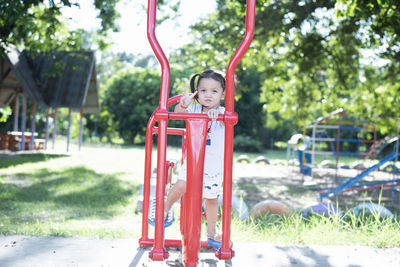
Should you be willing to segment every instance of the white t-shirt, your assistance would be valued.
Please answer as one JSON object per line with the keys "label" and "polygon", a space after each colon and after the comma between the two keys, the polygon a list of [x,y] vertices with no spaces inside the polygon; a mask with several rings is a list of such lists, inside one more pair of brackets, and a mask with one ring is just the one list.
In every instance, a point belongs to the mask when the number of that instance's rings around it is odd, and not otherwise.
{"label": "white t-shirt", "polygon": [[[206,144],[204,166],[203,189],[203,196],[206,198],[216,198],[222,193],[222,189],[224,162],[224,147],[225,127],[223,122],[219,121],[210,121],[208,125],[208,132]],[[189,113],[202,113],[202,106],[199,104],[192,104],[185,110]],[[185,180],[186,182],[186,158],[180,172],[178,179]],[[225,112],[225,108],[220,106],[218,110],[221,115]]]}

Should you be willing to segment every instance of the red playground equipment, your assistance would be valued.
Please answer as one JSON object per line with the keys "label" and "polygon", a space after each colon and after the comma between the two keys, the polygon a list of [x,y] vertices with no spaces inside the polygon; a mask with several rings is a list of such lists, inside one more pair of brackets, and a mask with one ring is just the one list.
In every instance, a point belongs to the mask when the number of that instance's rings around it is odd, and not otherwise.
{"label": "red playground equipment", "polygon": [[[159,106],[150,117],[147,128],[145,150],[145,163],[143,193],[142,237],[138,240],[141,248],[152,246],[149,256],[153,261],[161,261],[168,258],[168,253],[164,247],[182,247],[183,262],[185,266],[197,266],[201,247],[209,247],[206,241],[200,241],[201,231],[202,203],[202,187],[205,146],[209,119],[206,114],[174,113],[168,111],[169,106],[178,102],[182,95],[169,98],[170,70],[168,61],[155,36],[156,4],[158,0],[148,0],[147,36],[162,69]],[[237,66],[250,45],[254,34],[255,14],[255,0],[247,0],[246,23],[246,32],[243,40],[228,64],[226,76],[225,114],[219,116],[218,120],[225,122],[225,145],[223,195],[222,230],[222,246],[215,253],[217,258],[225,260],[231,259],[234,255],[230,242],[231,207],[232,191],[233,137],[233,128],[238,120],[238,116],[234,111],[234,73]],[[187,188],[181,202],[180,230],[184,240],[164,239],[164,203],[165,187],[170,164],[166,159],[167,134],[176,135],[181,135],[183,149],[187,149],[186,153],[187,161]],[[152,134],[158,134],[157,157],[157,173],[156,194],[155,227],[154,239],[149,238],[148,231],[149,225],[147,219],[149,211],[151,169]],[[167,128],[169,119],[178,120],[185,120],[186,129]]]}

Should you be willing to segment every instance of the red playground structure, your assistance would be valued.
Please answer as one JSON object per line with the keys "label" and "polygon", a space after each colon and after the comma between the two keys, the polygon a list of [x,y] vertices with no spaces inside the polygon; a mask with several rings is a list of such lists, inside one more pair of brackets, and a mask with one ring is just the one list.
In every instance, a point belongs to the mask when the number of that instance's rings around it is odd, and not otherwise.
{"label": "red playground structure", "polygon": [[[138,240],[141,248],[153,246],[148,256],[155,261],[163,261],[169,257],[165,247],[182,247],[182,258],[185,266],[198,266],[200,247],[209,247],[206,241],[201,241],[202,195],[202,188],[205,146],[207,134],[207,126],[210,119],[206,114],[178,113],[169,112],[168,107],[178,102],[181,95],[169,98],[170,70],[169,63],[155,36],[156,5],[158,0],[148,0],[147,36],[162,69],[159,105],[150,118],[147,127],[145,150],[145,163],[143,193],[142,237]],[[230,234],[232,195],[233,135],[233,129],[238,120],[238,116],[234,111],[234,73],[237,66],[250,45],[253,38],[255,21],[255,0],[247,0],[246,23],[246,32],[243,40],[228,64],[226,76],[225,114],[219,115],[218,120],[225,123],[225,144],[222,221],[222,244],[220,249],[216,250],[215,254],[218,259],[229,260],[235,255],[230,242]],[[187,189],[181,200],[180,229],[183,239],[164,239],[164,204],[165,188],[168,177],[168,170],[171,165],[166,159],[167,135],[182,135],[182,146],[187,158]],[[149,211],[152,145],[153,134],[158,134],[157,157],[156,206],[155,213],[154,239],[149,238],[149,225],[147,220]],[[185,120],[186,129],[168,128],[168,120]]]}

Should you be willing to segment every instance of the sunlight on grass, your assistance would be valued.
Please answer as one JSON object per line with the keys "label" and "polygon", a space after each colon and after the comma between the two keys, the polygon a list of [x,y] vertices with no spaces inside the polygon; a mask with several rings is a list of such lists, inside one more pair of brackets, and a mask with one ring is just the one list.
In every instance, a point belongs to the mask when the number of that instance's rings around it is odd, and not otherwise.
{"label": "sunlight on grass", "polygon": [[400,244],[400,234],[398,230],[400,225],[397,220],[387,219],[381,219],[374,217],[357,217],[353,214],[349,214],[348,219],[343,219],[338,216],[326,217],[318,215],[307,219],[302,218],[300,214],[296,213],[289,217],[284,217],[273,214],[268,214],[259,219],[247,221],[242,221],[234,219],[232,225],[232,239],[239,241],[257,241],[262,242],[267,241],[271,243],[282,244],[313,245],[359,245],[381,247],[398,247]]}
{"label": "sunlight on grass", "polygon": [[[133,169],[139,167],[135,164],[142,155],[143,149],[132,149],[127,150],[119,149],[89,148],[81,153],[55,156],[36,153],[16,154],[8,157],[7,163],[2,162],[0,170],[0,234],[52,235],[71,236],[75,235],[92,236],[126,236],[138,234],[137,226],[138,216],[134,212],[135,203],[138,195],[140,177],[134,177],[143,171]],[[122,160],[115,160],[122,156]],[[132,161],[127,163],[129,157]],[[8,167],[4,168],[5,163]]]}
{"label": "sunlight on grass", "polygon": [[[0,234],[5,235],[19,234],[24,235],[80,236],[121,238],[126,237],[141,237],[141,213],[136,213],[137,200],[139,196],[139,188],[143,181],[144,163],[144,147],[98,146],[88,146],[80,152],[67,154],[21,153],[2,155],[0,169]],[[279,244],[288,244],[309,245],[313,244],[328,245],[363,245],[379,247],[400,247],[399,222],[395,219],[382,219],[378,216],[357,217],[349,211],[344,218],[338,216],[329,218],[316,216],[304,220],[297,212],[288,218],[270,214],[256,220],[242,221],[233,215],[231,235],[233,241],[269,242]],[[176,211],[176,222],[166,230],[166,238],[180,239],[179,220],[179,211]],[[168,148],[167,159],[181,160],[180,148]],[[155,167],[156,151],[152,151],[153,167]],[[275,152],[277,159],[281,159],[285,153]],[[202,235],[205,239],[205,221],[202,223]],[[149,227],[150,238],[154,233],[154,227]],[[244,185],[250,188],[252,184],[248,182]],[[218,223],[220,228],[221,218]]]}

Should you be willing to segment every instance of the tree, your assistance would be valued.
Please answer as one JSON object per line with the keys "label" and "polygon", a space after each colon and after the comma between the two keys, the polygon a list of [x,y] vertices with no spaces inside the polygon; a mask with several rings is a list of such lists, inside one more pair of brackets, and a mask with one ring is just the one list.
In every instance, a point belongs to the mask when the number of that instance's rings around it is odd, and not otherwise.
{"label": "tree", "polygon": [[256,137],[260,137],[260,132],[264,125],[266,120],[266,116],[263,112],[263,104],[260,100],[261,87],[260,80],[260,73],[256,72],[254,67],[246,70],[237,70],[237,77],[238,81],[237,88],[238,88],[236,96],[239,100],[236,104],[235,108],[237,113],[240,114],[239,120],[236,128],[235,129],[235,134],[239,135]]}
{"label": "tree", "polygon": [[[358,38],[362,41],[360,47],[364,49],[364,53],[373,51],[375,55],[360,70],[360,82],[358,90],[360,93],[354,96],[354,105],[359,108],[357,111],[367,117],[375,119],[379,129],[385,134],[395,134],[399,123],[399,116],[400,108],[398,104],[400,101],[400,15],[400,5],[399,1],[389,0],[376,1],[340,0],[337,15],[340,19],[357,21],[362,26],[359,32],[357,32]],[[373,63],[379,63],[378,67],[373,67]]]}
{"label": "tree", "polygon": [[[237,68],[237,72],[251,69],[259,73],[262,90],[260,103],[266,103],[265,110],[269,117],[278,112],[283,121],[290,119],[297,130],[320,116],[342,107],[350,111],[355,116],[366,119],[381,117],[378,124],[380,130],[393,133],[397,127],[397,121],[389,118],[395,118],[400,111],[399,100],[399,55],[400,17],[398,1],[385,0],[381,1],[307,1],[280,1],[258,0],[257,4],[255,33],[252,45]],[[195,39],[194,43],[183,48],[178,54],[188,57],[182,60],[197,67],[220,66],[224,68],[241,40],[244,33],[245,0],[217,0],[218,7],[216,12],[192,27]],[[385,64],[378,66],[365,62],[367,52],[375,53],[376,60],[385,59]],[[241,81],[239,81],[237,102],[241,101],[240,87]],[[284,126],[278,123],[275,127]]]}
{"label": "tree", "polygon": [[[2,0],[0,3],[0,43],[6,46],[9,44],[19,45],[23,44],[25,48],[31,51],[31,53],[36,53],[58,49],[69,50],[77,49],[81,47],[83,43],[82,36],[83,31],[78,29],[73,31],[66,29],[66,21],[61,13],[61,9],[65,7],[80,6],[77,2],[69,0],[50,1],[40,0],[30,0],[12,1]],[[115,22],[119,15],[115,8],[118,0],[93,0],[95,8],[100,11],[98,16],[101,20],[101,28],[98,32],[100,36],[106,34],[108,30],[118,31],[118,28]],[[97,40],[100,48],[104,48],[106,43],[104,37]]]}
{"label": "tree", "polygon": [[6,107],[4,108],[0,108],[0,122],[6,122],[9,115],[10,116],[11,114],[11,109],[10,107]]}
{"label": "tree", "polygon": [[151,70],[139,68],[132,68],[128,70],[120,72],[112,78],[108,82],[103,101],[103,108],[107,110],[112,120],[116,127],[118,133],[125,143],[133,144],[136,137],[141,137],[145,136],[146,129],[148,120],[158,104],[160,85],[160,76],[159,72]]}

